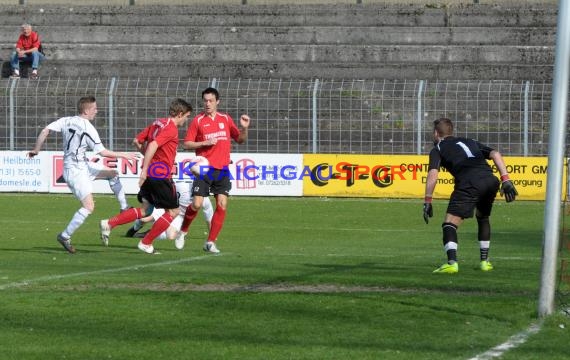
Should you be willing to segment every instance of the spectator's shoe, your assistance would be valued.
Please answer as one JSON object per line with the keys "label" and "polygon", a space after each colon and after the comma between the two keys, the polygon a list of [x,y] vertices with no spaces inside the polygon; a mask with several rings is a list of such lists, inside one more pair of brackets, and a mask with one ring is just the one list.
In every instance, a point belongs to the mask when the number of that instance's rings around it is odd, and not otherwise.
{"label": "spectator's shoe", "polygon": [[217,254],[221,252],[219,251],[221,250],[217,249],[215,242],[210,241],[206,241],[204,245],[203,250],[209,253]]}
{"label": "spectator's shoe", "polygon": [[480,262],[480,270],[485,272],[490,271],[492,271],[494,267],[493,266],[488,260],[485,260]]}
{"label": "spectator's shoe", "polygon": [[19,73],[13,72],[10,76],[10,78],[15,79],[19,79],[20,77]]}
{"label": "spectator's shoe", "polygon": [[156,253],[152,244],[148,245],[145,244],[141,241],[139,241],[138,245],[138,249],[148,254],[151,254]]}
{"label": "spectator's shoe", "polygon": [[70,238],[66,239],[60,232],[57,236],[57,240],[69,253],[73,254],[77,251],[75,249],[71,244],[71,240]]}
{"label": "spectator's shoe", "polygon": [[109,242],[109,238],[111,231],[111,229],[108,222],[109,221],[107,218],[106,220],[102,220],[100,221],[100,225],[101,239],[104,246],[108,246]]}
{"label": "spectator's shoe", "polygon": [[139,231],[137,229],[136,231],[133,225],[132,227],[128,229],[125,235],[127,237],[134,237],[137,232]]}
{"label": "spectator's shoe", "polygon": [[456,262],[452,264],[450,264],[446,263],[441,266],[435,270],[434,269],[433,273],[444,274],[453,274],[458,273],[458,263]]}
{"label": "spectator's shoe", "polygon": [[181,250],[184,248],[185,244],[185,237],[187,233],[180,231],[178,235],[174,241],[176,249]]}
{"label": "spectator's shoe", "polygon": [[29,78],[31,79],[29,80],[37,80],[39,77],[40,76],[36,73],[32,73]]}

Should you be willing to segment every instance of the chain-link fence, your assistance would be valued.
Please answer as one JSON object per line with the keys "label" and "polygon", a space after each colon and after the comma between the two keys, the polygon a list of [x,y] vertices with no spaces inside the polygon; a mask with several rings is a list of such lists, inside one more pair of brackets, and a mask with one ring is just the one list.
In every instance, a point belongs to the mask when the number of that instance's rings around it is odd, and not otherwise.
{"label": "chain-link fence", "polygon": [[[31,149],[40,130],[54,119],[76,114],[76,103],[80,96],[94,95],[98,100],[99,113],[94,123],[107,147],[116,150],[131,150],[131,142],[135,134],[155,118],[167,116],[168,104],[173,98],[180,97],[190,101],[198,113],[202,108],[201,91],[209,86],[217,87],[221,95],[219,110],[228,113],[236,119],[243,113],[248,113],[253,119],[248,141],[242,145],[235,145],[234,151],[262,153],[291,153],[418,154],[427,153],[431,147],[432,121],[440,117],[448,117],[455,121],[457,135],[475,138],[511,156],[546,156],[551,102],[551,84],[525,81],[453,81],[435,82],[420,80],[410,81],[328,80],[210,79],[189,80],[176,78],[154,79],[44,79],[37,81],[21,80],[1,80],[0,113],[0,150],[26,150]],[[45,146],[44,150],[59,150],[58,136],[52,136]],[[186,129],[181,129],[182,138]]]}

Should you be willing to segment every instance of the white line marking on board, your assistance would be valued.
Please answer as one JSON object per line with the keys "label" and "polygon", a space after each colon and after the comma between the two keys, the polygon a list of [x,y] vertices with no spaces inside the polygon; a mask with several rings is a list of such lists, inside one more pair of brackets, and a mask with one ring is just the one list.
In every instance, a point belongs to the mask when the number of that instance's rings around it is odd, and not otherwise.
{"label": "white line marking on board", "polygon": [[208,258],[222,256],[222,253],[217,255],[206,255],[175,260],[153,263],[116,268],[106,269],[86,272],[82,272],[58,275],[45,276],[32,279],[26,280],[0,285],[0,290],[4,290],[6,289],[26,286],[30,284],[75,277],[86,276],[98,274],[118,272],[136,270],[144,268],[167,265],[171,265],[207,259]]}
{"label": "white line marking on board", "polygon": [[509,350],[513,349],[526,342],[529,337],[539,332],[542,326],[542,321],[531,324],[527,329],[512,336],[506,342],[495,347],[468,360],[485,360],[497,358],[501,356]]}

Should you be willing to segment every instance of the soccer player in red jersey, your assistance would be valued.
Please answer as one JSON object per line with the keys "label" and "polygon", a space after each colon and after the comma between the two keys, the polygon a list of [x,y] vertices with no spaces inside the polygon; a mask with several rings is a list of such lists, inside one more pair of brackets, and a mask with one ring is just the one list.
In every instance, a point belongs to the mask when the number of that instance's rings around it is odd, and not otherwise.
{"label": "soccer player in red jersey", "polygon": [[[137,245],[140,250],[150,254],[154,253],[153,240],[169,227],[173,219],[178,215],[179,207],[177,192],[171,177],[172,168],[175,162],[179,140],[178,135],[178,128],[185,124],[192,110],[191,105],[182,99],[175,99],[170,104],[168,118],[162,118],[155,120],[149,133],[153,140],[149,142],[146,147],[143,164],[139,181],[140,190],[138,194],[139,201],[145,199],[156,208],[162,208],[166,210],[162,216],[155,221],[151,229]],[[107,245],[112,227],[129,223],[144,216],[147,210],[143,208],[132,208],[117,215],[110,219],[101,220],[100,225],[102,242]]]}
{"label": "soccer player in red jersey", "polygon": [[231,182],[228,166],[230,162],[231,139],[240,144],[246,142],[250,120],[249,116],[245,114],[240,116],[241,131],[236,125],[230,115],[216,111],[220,102],[218,89],[209,87],[202,92],[204,111],[196,116],[191,122],[184,140],[184,149],[195,150],[196,155],[206,157],[209,162],[209,170],[206,174],[202,174],[195,179],[193,190],[193,202],[187,209],[179,236],[185,236],[191,223],[202,206],[205,197],[214,194],[216,201],[216,208],[212,219],[208,237],[203,247],[204,251],[215,254],[220,252],[216,245],[216,239],[222,228],[226,213]]}

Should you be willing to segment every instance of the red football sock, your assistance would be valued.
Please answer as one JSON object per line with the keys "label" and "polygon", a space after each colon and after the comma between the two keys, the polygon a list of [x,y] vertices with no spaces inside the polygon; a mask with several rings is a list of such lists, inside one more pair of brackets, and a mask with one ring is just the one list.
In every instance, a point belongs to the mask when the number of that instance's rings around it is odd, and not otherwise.
{"label": "red football sock", "polygon": [[198,211],[193,208],[192,206],[188,206],[186,210],[184,218],[181,227],[181,231],[187,233],[190,225],[196,216],[198,212]]}
{"label": "red football sock", "polygon": [[140,208],[132,208],[124,211],[115,216],[109,220],[109,224],[112,229],[116,226],[126,224],[142,217],[143,210]]}
{"label": "red football sock", "polygon": [[145,236],[141,242],[146,245],[151,245],[156,237],[157,237],[169,227],[173,219],[171,215],[166,211],[160,218],[155,221],[153,225],[149,231]]}
{"label": "red football sock", "polygon": [[223,226],[224,220],[225,220],[226,210],[221,207],[222,206],[217,206],[212,218],[211,224],[211,228],[209,233],[208,240],[209,241],[215,242]]}

